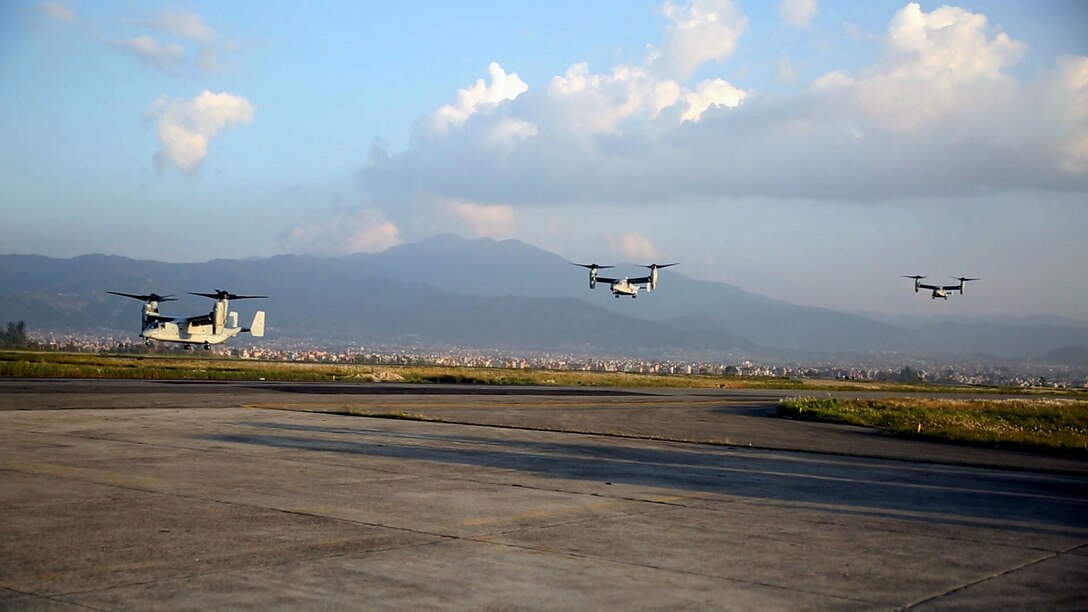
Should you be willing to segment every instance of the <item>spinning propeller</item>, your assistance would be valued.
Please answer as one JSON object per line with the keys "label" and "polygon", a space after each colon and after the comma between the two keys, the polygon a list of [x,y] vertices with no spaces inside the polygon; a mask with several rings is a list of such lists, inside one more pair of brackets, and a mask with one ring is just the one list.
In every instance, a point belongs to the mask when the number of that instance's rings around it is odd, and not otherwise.
{"label": "spinning propeller", "polygon": [[672,266],[678,265],[678,263],[671,263],[667,264],[655,264],[643,265],[639,267],[644,267],[650,269],[651,271]]}
{"label": "spinning propeller", "polygon": [[571,263],[574,265],[586,268],[592,271],[596,270],[613,268],[615,266],[607,265],[599,265],[595,263],[589,264],[585,264]]}
{"label": "spinning propeller", "polygon": [[178,301],[170,295],[162,296],[155,293],[152,293],[144,295],[131,294],[119,292],[107,291],[110,294],[132,298],[147,302],[157,302]]}
{"label": "spinning propeller", "polygon": [[[596,288],[598,273],[600,269],[604,269],[613,268],[614,266],[607,265],[603,266],[595,263],[587,264],[580,264],[571,262],[573,263],[571,264],[589,269],[590,275],[589,285],[591,289]],[[609,278],[604,280],[610,280]]]}
{"label": "spinning propeller", "polygon": [[189,292],[189,294],[205,297],[218,300],[229,300],[252,299],[266,298],[269,296],[257,295],[238,295],[222,290],[216,289],[216,293],[199,293]]}
{"label": "spinning propeller", "polygon": [[980,278],[976,278],[956,277],[950,277],[962,282],[982,280]]}
{"label": "spinning propeller", "polygon": [[917,281],[918,280],[924,279],[927,277],[923,275],[900,275],[902,276],[900,277],[913,279]]}

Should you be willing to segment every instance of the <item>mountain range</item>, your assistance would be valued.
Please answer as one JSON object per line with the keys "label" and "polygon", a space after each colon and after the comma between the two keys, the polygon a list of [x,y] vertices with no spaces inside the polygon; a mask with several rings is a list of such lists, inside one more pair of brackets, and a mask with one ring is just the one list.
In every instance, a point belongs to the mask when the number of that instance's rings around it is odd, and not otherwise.
{"label": "mountain range", "polygon": [[[686,358],[728,355],[781,359],[852,354],[893,353],[925,357],[983,356],[998,359],[1036,358],[1060,349],[1088,348],[1088,323],[1054,317],[953,319],[937,320],[857,314],[792,304],[751,293],[730,284],[692,279],[672,268],[662,275],[659,291],[636,299],[603,299],[607,286],[590,293],[585,271],[573,269],[565,258],[516,240],[468,239],[446,234],[377,253],[325,258],[293,255],[196,263],[168,263],[104,255],[59,259],[30,255],[0,255],[0,321],[25,320],[30,332],[128,330],[136,339],[139,307],[135,302],[107,294],[107,290],[135,293],[226,290],[271,296],[259,306],[268,312],[268,336],[345,343],[371,342],[506,349],[599,353]],[[200,297],[178,295],[180,302],[163,304],[164,314],[190,315],[205,312],[211,305]],[[245,322],[258,302],[231,302]],[[1066,350],[1063,359],[1080,352]]]}

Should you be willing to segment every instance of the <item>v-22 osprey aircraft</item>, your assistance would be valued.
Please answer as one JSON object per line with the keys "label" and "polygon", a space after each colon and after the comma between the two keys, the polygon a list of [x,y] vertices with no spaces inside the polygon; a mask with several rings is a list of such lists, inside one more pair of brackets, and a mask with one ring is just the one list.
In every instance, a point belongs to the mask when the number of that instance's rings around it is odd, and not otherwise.
{"label": "v-22 osprey aircraft", "polygon": [[145,302],[142,313],[140,337],[144,337],[146,346],[151,346],[153,341],[183,343],[186,350],[191,350],[193,345],[201,344],[206,351],[213,344],[219,344],[245,331],[256,337],[264,337],[265,311],[257,311],[249,327],[239,327],[237,312],[229,312],[229,300],[266,298],[267,296],[238,295],[217,289],[215,293],[189,293],[217,300],[210,314],[181,318],[162,315],[159,311],[159,303],[177,300],[170,295],[163,296],[153,293],[142,295],[108,291],[107,293],[140,300]]}
{"label": "v-22 osprey aircraft", "polygon": [[658,270],[662,268],[678,265],[677,263],[661,264],[653,264],[641,266],[650,269],[650,274],[644,277],[622,278],[611,278],[599,276],[599,270],[611,268],[615,266],[603,266],[595,263],[589,264],[571,264],[589,269],[590,280],[589,284],[591,289],[596,287],[597,282],[608,283],[611,291],[616,299],[623,295],[637,298],[639,289],[643,288],[641,283],[648,292],[656,289],[659,275]]}
{"label": "v-22 osprey aircraft", "polygon": [[947,285],[941,286],[935,285],[923,284],[919,281],[927,277],[922,275],[900,275],[904,278],[909,278],[915,280],[915,285],[914,289],[916,293],[921,289],[932,290],[931,299],[942,299],[947,300],[949,296],[957,291],[962,295],[964,292],[965,282],[982,280],[978,278],[951,277],[959,281],[959,285]]}

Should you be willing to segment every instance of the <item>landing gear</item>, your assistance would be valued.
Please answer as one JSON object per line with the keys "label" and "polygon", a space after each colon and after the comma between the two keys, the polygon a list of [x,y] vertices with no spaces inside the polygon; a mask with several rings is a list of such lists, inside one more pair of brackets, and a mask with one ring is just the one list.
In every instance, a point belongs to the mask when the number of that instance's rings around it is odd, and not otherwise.
{"label": "landing gear", "polygon": [[203,349],[207,351],[208,349],[209,351],[211,347],[209,343],[207,342],[206,341],[203,345]]}
{"label": "landing gear", "polygon": [[147,347],[151,347],[153,344],[152,340],[148,339],[145,339],[145,344]]}
{"label": "landing gear", "polygon": [[193,350],[192,345],[188,344],[184,344],[184,350],[187,351],[191,351]]}

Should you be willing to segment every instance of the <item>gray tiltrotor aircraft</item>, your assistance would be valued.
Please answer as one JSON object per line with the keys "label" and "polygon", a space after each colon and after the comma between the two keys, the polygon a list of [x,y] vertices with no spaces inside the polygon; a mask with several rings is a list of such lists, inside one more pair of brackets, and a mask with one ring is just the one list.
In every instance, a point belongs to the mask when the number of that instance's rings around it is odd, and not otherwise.
{"label": "gray tiltrotor aircraft", "polygon": [[245,331],[256,337],[264,336],[265,311],[257,311],[250,326],[246,328],[238,326],[238,313],[228,311],[229,300],[266,298],[268,296],[255,296],[237,295],[217,289],[215,293],[190,293],[217,300],[211,312],[205,315],[182,318],[166,316],[159,313],[159,303],[177,300],[169,295],[163,296],[153,293],[142,295],[108,291],[108,293],[140,300],[145,302],[142,313],[140,335],[149,347],[154,341],[182,343],[188,351],[196,344],[202,344],[206,351],[213,344],[219,344]]}
{"label": "gray tiltrotor aircraft", "polygon": [[932,290],[931,299],[935,299],[939,298],[947,300],[949,295],[957,291],[962,295],[964,293],[965,283],[971,281],[982,280],[978,278],[952,277],[959,281],[959,285],[947,285],[941,286],[935,285],[923,284],[919,281],[927,277],[920,275],[900,275],[904,278],[914,279],[915,285],[914,289],[916,293],[921,289]]}
{"label": "gray tiltrotor aircraft", "polygon": [[611,268],[614,266],[603,266],[595,263],[589,264],[571,264],[589,269],[590,281],[590,289],[595,288],[598,281],[604,283],[608,283],[611,291],[617,299],[622,295],[627,295],[633,298],[637,298],[638,292],[643,287],[639,284],[644,284],[647,291],[656,289],[659,274],[658,269],[678,265],[677,263],[661,264],[653,264],[641,266],[650,269],[650,274],[644,277],[622,278],[599,277],[599,270]]}

